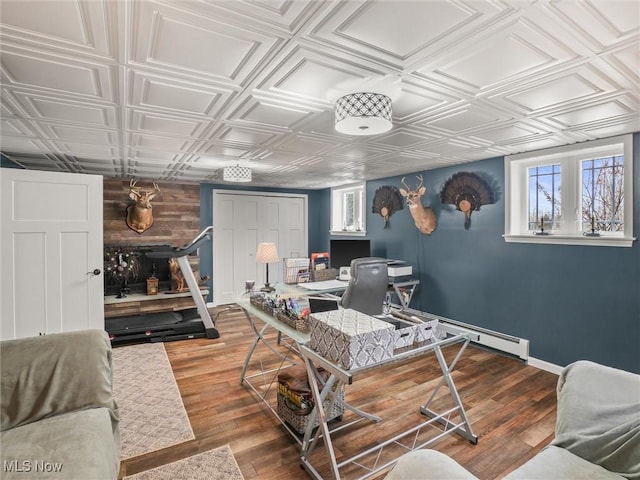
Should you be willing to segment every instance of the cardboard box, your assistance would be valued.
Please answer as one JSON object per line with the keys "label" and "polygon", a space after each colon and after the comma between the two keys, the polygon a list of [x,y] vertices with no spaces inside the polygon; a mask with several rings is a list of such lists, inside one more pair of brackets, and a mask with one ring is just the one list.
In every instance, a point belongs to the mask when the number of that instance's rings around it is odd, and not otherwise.
{"label": "cardboard box", "polygon": [[345,369],[355,369],[379,363],[392,358],[394,347],[394,326],[384,321],[351,309],[344,309],[311,314],[309,319],[310,335],[310,347],[321,355]]}

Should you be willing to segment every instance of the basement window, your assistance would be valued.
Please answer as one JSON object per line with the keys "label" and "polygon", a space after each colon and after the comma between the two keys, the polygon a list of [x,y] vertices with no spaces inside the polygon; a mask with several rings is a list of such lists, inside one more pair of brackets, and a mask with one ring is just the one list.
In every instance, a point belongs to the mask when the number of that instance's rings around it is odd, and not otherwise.
{"label": "basement window", "polygon": [[345,235],[362,236],[366,235],[366,212],[365,183],[359,183],[331,189],[331,234],[340,235]]}
{"label": "basement window", "polygon": [[635,239],[633,235],[633,143],[632,134],[616,137],[505,157],[505,241],[509,242],[630,247]]}

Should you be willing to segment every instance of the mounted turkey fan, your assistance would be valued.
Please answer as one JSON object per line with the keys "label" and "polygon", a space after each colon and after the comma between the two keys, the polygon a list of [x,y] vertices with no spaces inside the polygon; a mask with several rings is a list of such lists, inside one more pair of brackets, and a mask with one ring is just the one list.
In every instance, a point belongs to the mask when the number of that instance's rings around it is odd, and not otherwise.
{"label": "mounted turkey fan", "polygon": [[457,210],[462,211],[465,215],[465,229],[468,230],[471,224],[471,215],[473,211],[479,210],[482,205],[492,204],[496,202],[496,195],[487,181],[478,174],[469,172],[460,172],[453,175],[450,179],[446,181],[440,194],[442,203],[455,205]]}
{"label": "mounted turkey fan", "polygon": [[391,186],[383,186],[378,188],[374,195],[372,212],[380,214],[384,219],[385,222],[384,227],[385,229],[389,227],[389,219],[392,214],[399,210],[403,210],[403,200],[397,187]]}

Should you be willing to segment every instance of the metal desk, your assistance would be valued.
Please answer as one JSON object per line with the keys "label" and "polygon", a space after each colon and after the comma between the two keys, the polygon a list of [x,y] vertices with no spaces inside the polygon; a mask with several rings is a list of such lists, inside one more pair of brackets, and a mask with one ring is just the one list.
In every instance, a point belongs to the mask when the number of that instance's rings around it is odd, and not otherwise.
{"label": "metal desk", "polygon": [[[386,449],[400,446],[404,452],[427,447],[449,433],[457,433],[475,444],[478,439],[472,430],[451,374],[459,359],[471,340],[475,340],[472,334],[448,324],[440,325],[447,333],[447,338],[396,351],[393,358],[382,363],[355,370],[346,370],[324,358],[307,346],[310,335],[296,330],[249,303],[248,295],[237,299],[237,303],[242,307],[255,335],[254,340],[247,354],[241,376],[241,383],[249,386],[266,405],[292,436],[300,445],[300,456],[303,468],[313,477],[319,480],[324,479],[313,465],[313,453],[320,442],[324,443],[326,454],[330,461],[332,477],[337,480],[341,478],[340,468],[355,465],[365,471],[359,479],[369,478],[391,467],[398,459],[388,460]],[[413,427],[351,457],[338,461],[331,436],[341,435],[343,430],[363,420],[378,422],[381,418],[363,411],[345,402],[344,408],[356,414],[355,420],[329,425],[328,414],[336,401],[342,388],[347,385],[357,385],[353,375],[374,374],[382,367],[408,359],[434,352],[442,373],[442,378],[420,409],[426,419]],[[301,363],[305,364],[310,379],[317,375],[317,367],[322,367],[332,374],[320,389],[317,382],[309,381],[316,408],[311,412],[306,432],[302,439],[278,414],[267,398],[273,384],[277,382],[277,374],[282,368]],[[260,373],[247,375],[248,367],[260,342],[281,360],[276,368],[264,368],[260,357]],[[432,403],[443,386],[448,388],[452,407],[440,412],[435,411]],[[271,327],[290,340],[284,353],[265,338],[265,334]],[[456,344],[460,347],[454,359],[448,365],[441,348]],[[437,434],[426,439],[418,437],[433,428],[437,429]],[[253,320],[252,315],[265,322],[260,330]],[[365,466],[364,458],[374,460]],[[313,426],[316,420],[320,424],[316,430]],[[259,385],[253,382],[257,379],[263,380]]]}

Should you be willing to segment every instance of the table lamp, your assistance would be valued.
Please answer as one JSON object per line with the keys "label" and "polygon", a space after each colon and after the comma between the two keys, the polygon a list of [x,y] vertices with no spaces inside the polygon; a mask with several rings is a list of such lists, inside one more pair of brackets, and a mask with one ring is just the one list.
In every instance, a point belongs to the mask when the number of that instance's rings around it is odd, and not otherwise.
{"label": "table lamp", "polygon": [[260,243],[258,246],[256,256],[256,262],[266,264],[266,279],[265,286],[261,288],[261,291],[266,292],[273,292],[276,288],[271,287],[269,283],[269,263],[274,263],[279,261],[279,259],[276,245],[273,243]]}

